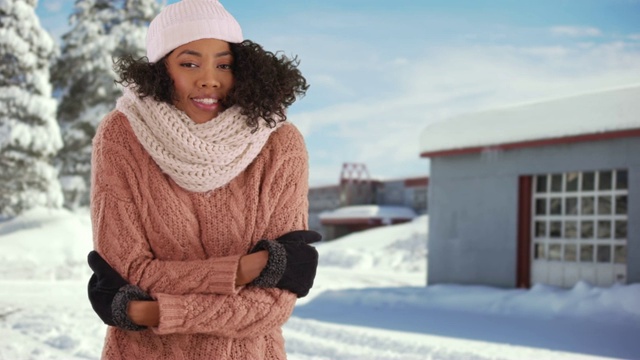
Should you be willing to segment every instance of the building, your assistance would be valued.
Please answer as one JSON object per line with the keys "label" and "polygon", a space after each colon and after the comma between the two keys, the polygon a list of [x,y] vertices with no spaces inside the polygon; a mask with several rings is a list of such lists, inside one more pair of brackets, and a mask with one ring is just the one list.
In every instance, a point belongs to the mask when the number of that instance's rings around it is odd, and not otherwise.
{"label": "building", "polygon": [[308,196],[309,204],[309,215],[308,220],[309,228],[322,234],[324,240],[328,240],[327,235],[322,226],[320,218],[320,214],[327,211],[331,211],[341,207],[340,194],[340,185],[327,185],[329,186],[311,187],[310,186]]}
{"label": "building", "polygon": [[430,158],[428,283],[480,284],[504,287],[528,287],[536,283],[570,287],[582,280],[599,286],[640,282],[640,131],[640,85],[465,115],[426,127],[421,136],[421,157]]}
{"label": "building", "polygon": [[400,206],[371,204],[369,205],[357,205],[341,207],[331,211],[325,211],[318,215],[322,226],[323,236],[326,240],[330,240],[347,235],[354,232],[361,231],[377,227],[398,224],[411,221],[416,217],[415,211],[408,207]]}
{"label": "building", "polygon": [[421,177],[387,180],[372,180],[364,164],[344,163],[338,184],[309,188],[309,228],[316,231],[320,232],[325,240],[331,240],[355,232],[379,226],[394,224],[410,221],[417,215],[421,215],[427,213],[427,197],[428,177]]}
{"label": "building", "polygon": [[386,180],[377,182],[376,191],[376,204],[402,206],[412,209],[419,215],[427,214],[427,193],[429,181],[429,177],[418,177]]}

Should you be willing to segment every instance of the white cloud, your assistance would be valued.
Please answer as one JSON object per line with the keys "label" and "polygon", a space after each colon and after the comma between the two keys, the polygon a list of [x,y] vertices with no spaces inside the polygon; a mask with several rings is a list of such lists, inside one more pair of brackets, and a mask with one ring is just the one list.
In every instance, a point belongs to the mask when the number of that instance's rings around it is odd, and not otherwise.
{"label": "white cloud", "polygon": [[602,36],[602,33],[600,29],[593,27],[569,26],[555,26],[550,28],[550,32],[555,35],[573,37],[595,37]]}
{"label": "white cloud", "polygon": [[627,36],[628,39],[633,40],[640,40],[640,33],[636,34],[631,34]]}
{"label": "white cloud", "polygon": [[406,58],[401,57],[393,59],[392,63],[395,65],[407,65],[409,62],[410,61]]}
{"label": "white cloud", "polygon": [[44,7],[50,12],[55,13],[61,11],[63,7],[64,0],[45,0],[47,1],[42,1]]}
{"label": "white cloud", "polygon": [[334,76],[327,74],[313,74],[307,77],[308,81],[314,86],[322,86],[326,88],[326,91],[329,91],[337,96],[352,96],[356,95],[353,88],[342,82]]}
{"label": "white cloud", "polygon": [[[387,76],[396,78],[396,87],[389,97],[362,98],[356,101],[342,102],[316,110],[300,112],[294,116],[296,122],[304,123],[306,137],[310,140],[310,156],[317,161],[312,163],[312,184],[316,178],[335,178],[338,174],[320,174],[338,167],[343,161],[355,161],[367,163],[374,177],[395,177],[426,174],[428,170],[428,160],[419,158],[419,135],[427,124],[444,120],[458,114],[536,100],[572,95],[578,93],[636,83],[640,83],[640,49],[624,42],[614,42],[586,47],[577,45],[569,47],[479,46],[440,48],[429,52],[422,57],[409,59]],[[322,158],[315,158],[315,140],[326,137],[333,138],[331,155],[324,146]],[[363,89],[379,86],[379,77],[357,85]]]}

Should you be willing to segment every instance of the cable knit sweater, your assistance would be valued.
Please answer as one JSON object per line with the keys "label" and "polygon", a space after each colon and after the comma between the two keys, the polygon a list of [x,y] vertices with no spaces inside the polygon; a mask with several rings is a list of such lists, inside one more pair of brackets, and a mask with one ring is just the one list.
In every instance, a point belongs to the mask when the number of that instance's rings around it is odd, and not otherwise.
{"label": "cable knit sweater", "polygon": [[281,327],[291,315],[296,299],[294,294],[283,290],[235,286],[236,272],[240,256],[247,254],[259,239],[273,239],[292,230],[307,229],[308,157],[302,136],[294,126],[288,123],[272,133],[260,153],[246,169],[226,185],[209,192],[197,193],[184,190],[162,171],[138,141],[126,117],[116,110],[103,120],[93,141],[91,211],[93,226],[94,247],[124,278],[151,294],[159,302],[160,322],[158,327],[138,332],[129,332],[113,327],[108,328],[103,354],[103,359],[191,359],[286,359]]}

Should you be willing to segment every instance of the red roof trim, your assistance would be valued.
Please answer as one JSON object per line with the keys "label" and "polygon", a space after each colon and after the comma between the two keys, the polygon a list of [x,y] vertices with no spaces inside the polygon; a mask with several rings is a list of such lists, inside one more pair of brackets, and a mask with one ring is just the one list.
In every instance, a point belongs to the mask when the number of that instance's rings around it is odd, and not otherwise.
{"label": "red roof trim", "polygon": [[595,141],[629,137],[633,137],[640,136],[640,129],[623,130],[593,134],[578,135],[574,136],[526,141],[496,145],[491,145],[439,151],[425,152],[421,153],[420,157],[437,157],[477,153],[490,149],[501,150],[507,150],[531,147],[546,146],[572,143],[590,141]]}
{"label": "red roof trim", "polygon": [[404,184],[405,187],[413,187],[428,186],[429,181],[429,177],[420,177],[418,178],[413,178],[405,179]]}

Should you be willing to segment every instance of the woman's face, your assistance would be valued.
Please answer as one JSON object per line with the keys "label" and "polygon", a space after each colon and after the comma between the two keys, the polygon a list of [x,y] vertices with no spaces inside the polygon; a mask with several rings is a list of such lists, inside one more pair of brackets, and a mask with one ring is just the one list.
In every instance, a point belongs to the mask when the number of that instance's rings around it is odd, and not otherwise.
{"label": "woman's face", "polygon": [[168,72],[174,83],[174,106],[183,111],[196,123],[204,123],[214,118],[223,111],[222,101],[228,94],[234,83],[234,77],[232,71],[233,58],[228,42],[216,39],[201,39],[183,45],[173,50],[166,60]]}

